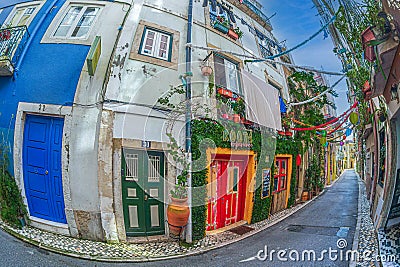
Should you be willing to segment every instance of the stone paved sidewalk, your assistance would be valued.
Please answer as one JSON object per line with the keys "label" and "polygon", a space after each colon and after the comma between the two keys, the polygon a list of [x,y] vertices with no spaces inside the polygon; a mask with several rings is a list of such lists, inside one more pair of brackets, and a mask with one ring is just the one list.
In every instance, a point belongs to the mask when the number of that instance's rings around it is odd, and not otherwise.
{"label": "stone paved sidewalk", "polygon": [[[364,251],[368,250],[374,253],[374,256],[378,255],[378,243],[377,234],[370,215],[370,204],[367,198],[366,194],[366,190],[365,183],[359,179],[359,209],[358,213],[359,217],[358,220],[360,220],[358,227],[359,227],[359,234],[358,238],[356,242],[358,241],[358,245],[357,249],[359,253],[359,255],[363,255]],[[355,266],[363,267],[376,266],[380,266],[379,263],[373,260],[368,260],[361,257]]]}
{"label": "stone paved sidewalk", "polygon": [[[400,226],[398,226],[390,229],[386,231],[382,230],[378,231],[379,242],[380,254],[382,258],[382,265],[385,267],[400,267]],[[393,255],[397,258],[393,261],[388,257],[393,257]],[[384,261],[383,259],[389,259]]]}
{"label": "stone paved sidewalk", "polygon": [[155,260],[163,258],[172,258],[181,256],[198,254],[241,240],[275,224],[287,217],[298,211],[316,198],[313,200],[299,204],[289,209],[284,210],[278,213],[271,215],[269,219],[248,226],[255,229],[243,235],[240,235],[227,231],[218,234],[208,235],[203,239],[188,247],[180,245],[178,241],[171,240],[153,243],[131,244],[120,243],[116,244],[109,244],[102,242],[98,242],[73,238],[52,233],[28,226],[26,226],[22,229],[16,229],[0,221],[0,228],[25,241],[51,251],[75,257],[83,258],[102,261],[116,261],[137,262]]}

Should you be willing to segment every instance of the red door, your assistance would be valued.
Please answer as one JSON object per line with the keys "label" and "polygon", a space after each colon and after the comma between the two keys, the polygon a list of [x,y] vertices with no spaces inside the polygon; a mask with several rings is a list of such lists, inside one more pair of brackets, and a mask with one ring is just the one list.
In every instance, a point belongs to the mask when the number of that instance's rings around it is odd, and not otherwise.
{"label": "red door", "polygon": [[208,211],[207,226],[207,230],[212,230],[227,226],[243,219],[245,206],[247,169],[247,160],[231,160],[218,159],[213,161],[210,167],[211,179],[208,190],[209,194]]}

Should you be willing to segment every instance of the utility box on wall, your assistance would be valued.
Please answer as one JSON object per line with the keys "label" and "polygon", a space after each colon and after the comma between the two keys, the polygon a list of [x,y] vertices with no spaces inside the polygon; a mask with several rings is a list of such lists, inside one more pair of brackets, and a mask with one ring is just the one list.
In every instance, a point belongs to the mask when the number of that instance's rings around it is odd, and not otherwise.
{"label": "utility box on wall", "polygon": [[88,72],[90,76],[94,76],[100,57],[101,53],[101,38],[100,36],[96,36],[92,44],[88,54],[87,61]]}

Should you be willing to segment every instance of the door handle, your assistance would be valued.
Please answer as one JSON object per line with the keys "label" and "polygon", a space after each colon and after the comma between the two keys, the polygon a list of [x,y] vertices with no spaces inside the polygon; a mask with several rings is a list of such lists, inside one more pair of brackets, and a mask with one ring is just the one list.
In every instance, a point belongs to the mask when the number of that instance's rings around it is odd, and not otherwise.
{"label": "door handle", "polygon": [[48,175],[48,170],[47,171],[46,169],[45,174]]}
{"label": "door handle", "polygon": [[146,202],[148,200],[148,196],[145,192],[144,199]]}

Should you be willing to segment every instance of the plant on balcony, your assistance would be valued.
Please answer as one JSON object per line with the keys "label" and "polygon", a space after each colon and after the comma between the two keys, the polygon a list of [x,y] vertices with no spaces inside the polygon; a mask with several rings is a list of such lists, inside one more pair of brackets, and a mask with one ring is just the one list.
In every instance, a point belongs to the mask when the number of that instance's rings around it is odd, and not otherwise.
{"label": "plant on balcony", "polygon": [[216,20],[214,21],[213,26],[216,29],[221,32],[225,34],[227,34],[230,28],[229,22],[224,17],[218,16]]}
{"label": "plant on balcony", "polygon": [[238,35],[233,29],[229,29],[228,33],[227,34],[231,39],[236,40],[240,37]]}
{"label": "plant on balcony", "polygon": [[217,85],[217,90],[218,94],[225,97],[232,98],[233,96],[233,92],[223,87],[224,86]]}
{"label": "plant on balcony", "polygon": [[242,38],[243,34],[243,33],[240,29],[239,27],[238,27],[234,29],[234,31],[238,36],[238,38]]}

